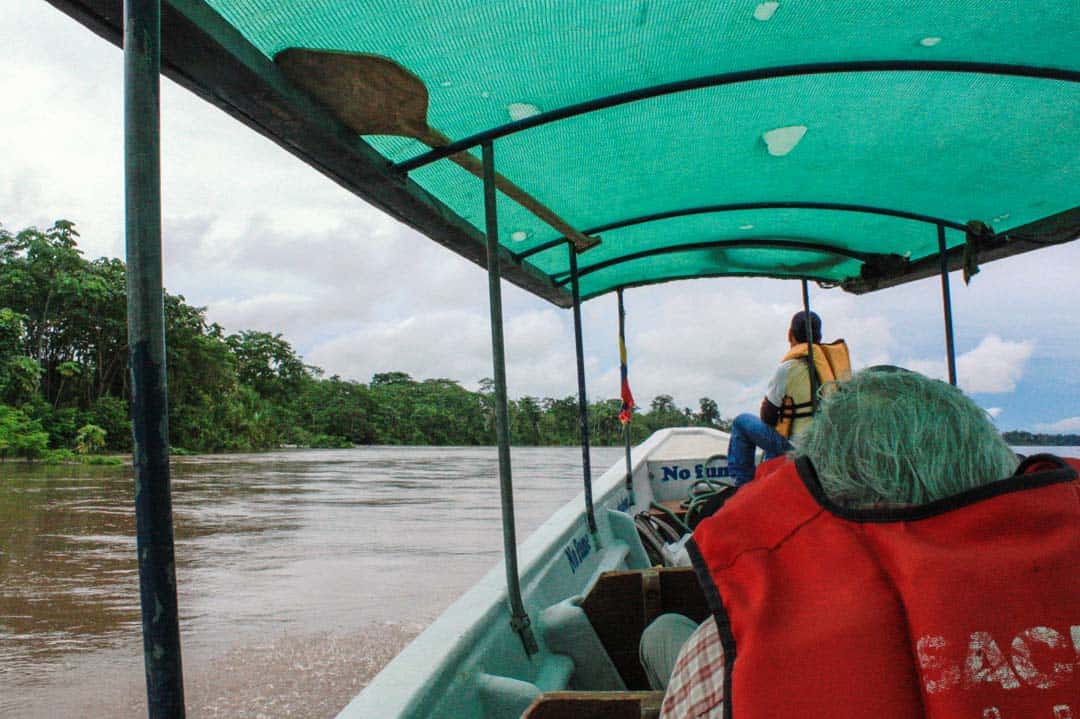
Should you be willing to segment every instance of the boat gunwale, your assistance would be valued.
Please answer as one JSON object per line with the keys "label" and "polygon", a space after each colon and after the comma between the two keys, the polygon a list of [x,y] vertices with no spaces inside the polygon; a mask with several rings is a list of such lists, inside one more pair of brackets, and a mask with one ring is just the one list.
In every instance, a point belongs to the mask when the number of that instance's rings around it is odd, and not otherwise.
{"label": "boat gunwale", "polygon": [[[403,650],[342,710],[336,719],[360,719],[377,710],[379,716],[405,718],[426,716],[421,707],[433,691],[454,681],[462,672],[461,663],[469,657],[470,649],[488,633],[491,622],[505,619],[505,626],[494,631],[511,632],[503,560],[499,560],[471,589],[457,599],[426,629]],[[536,623],[538,612],[548,607],[538,605],[533,597],[555,551],[580,532],[586,531],[584,495],[582,490],[552,514],[518,546],[518,565],[526,606]],[[725,444],[729,435],[719,430],[701,427],[680,427],[659,430],[632,450],[631,462],[634,475],[647,468],[653,451],[661,447],[674,435],[707,435]],[[623,458],[619,459],[594,481],[597,508],[608,506],[620,491],[625,491],[626,468]],[[601,563],[582,583],[582,590],[575,596],[585,594],[602,572],[612,568]],[[609,525],[604,513],[598,511],[597,518],[602,528]],[[535,657],[554,656],[542,641],[543,649]],[[422,676],[427,679],[418,685],[416,678]]]}

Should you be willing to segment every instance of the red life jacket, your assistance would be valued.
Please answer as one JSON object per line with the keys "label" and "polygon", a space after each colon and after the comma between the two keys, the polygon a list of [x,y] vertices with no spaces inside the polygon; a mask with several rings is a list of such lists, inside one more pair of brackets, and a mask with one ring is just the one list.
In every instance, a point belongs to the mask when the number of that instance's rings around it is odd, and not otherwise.
{"label": "red life jacket", "polygon": [[746,719],[800,718],[893,719],[932,717],[967,719],[1080,719],[1080,463],[1040,455],[1022,464],[1017,476],[923,506],[861,510],[839,507],[825,496],[809,461],[778,458],[760,466],[755,480],[739,490],[717,514],[698,525],[689,549],[718,623],[725,650],[725,716]]}

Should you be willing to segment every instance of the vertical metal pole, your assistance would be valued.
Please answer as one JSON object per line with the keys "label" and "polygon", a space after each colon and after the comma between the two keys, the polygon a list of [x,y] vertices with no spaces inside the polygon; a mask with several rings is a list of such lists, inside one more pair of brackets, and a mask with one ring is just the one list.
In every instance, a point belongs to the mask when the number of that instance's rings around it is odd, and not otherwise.
{"label": "vertical metal pole", "polygon": [[940,269],[942,290],[949,383],[955,387],[957,383],[954,339],[950,284],[948,274],[948,261],[945,234],[945,227],[937,224]]}
{"label": "vertical metal pole", "polygon": [[538,651],[538,645],[530,627],[530,619],[524,608],[519,583],[516,548],[516,536],[513,499],[504,348],[499,256],[498,228],[493,147],[490,141],[482,145],[490,313],[494,372],[495,412],[498,452],[505,563],[508,598],[511,610],[511,625],[521,638],[526,653],[530,656]]}
{"label": "vertical metal pole", "polygon": [[125,165],[128,340],[134,451],[136,529],[148,711],[150,719],[181,718],[185,715],[175,569],[169,465],[164,317],[161,255],[159,77],[160,69],[160,0],[125,0],[124,47],[125,87]]}
{"label": "vertical metal pole", "polygon": [[[623,289],[619,288],[617,292],[618,318],[618,328],[620,348],[621,382],[625,384],[627,380],[626,374],[627,370],[624,354],[626,353],[625,332],[625,312],[623,294]],[[623,426],[624,434],[625,463],[626,471],[626,484],[631,505],[632,507],[635,503],[632,473],[630,423],[626,422]]]}
{"label": "vertical metal pole", "polygon": [[585,379],[578,271],[575,248],[573,243],[567,242],[571,275],[577,373],[579,402],[579,425],[581,437],[583,476],[587,520],[589,531],[594,535],[598,532],[593,508],[591,470],[588,423],[588,411]]}
{"label": "vertical metal pole", "polygon": [[808,281],[804,278],[801,282],[805,321],[807,344],[807,358],[811,393],[810,391],[811,412],[816,412],[816,406],[818,390],[818,379],[813,356],[813,325],[810,313],[809,290]]}

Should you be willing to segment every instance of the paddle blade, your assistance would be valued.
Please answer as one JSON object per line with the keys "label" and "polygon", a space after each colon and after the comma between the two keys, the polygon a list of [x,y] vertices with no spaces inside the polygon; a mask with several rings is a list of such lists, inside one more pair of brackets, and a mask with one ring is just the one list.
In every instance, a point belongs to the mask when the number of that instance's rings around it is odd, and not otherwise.
{"label": "paddle blade", "polygon": [[288,48],[275,55],[275,62],[290,81],[310,95],[347,126],[362,135],[393,135],[422,139],[428,135],[427,114],[429,92],[417,76],[388,58],[376,55],[293,48]]}

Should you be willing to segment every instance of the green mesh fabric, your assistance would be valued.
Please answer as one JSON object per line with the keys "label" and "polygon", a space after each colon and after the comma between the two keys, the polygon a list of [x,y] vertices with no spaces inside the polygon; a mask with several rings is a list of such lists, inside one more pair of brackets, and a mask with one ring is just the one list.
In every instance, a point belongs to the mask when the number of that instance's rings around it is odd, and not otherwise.
{"label": "green mesh fabric", "polygon": [[[581,230],[662,212],[736,203],[810,202],[855,204],[921,214],[958,223],[978,219],[1000,232],[1079,206],[1080,195],[1080,84],[1068,81],[952,72],[879,72],[778,78],[683,92],[589,113],[499,139],[494,145],[498,170]],[[514,0],[206,0],[268,59],[289,46],[386,55],[422,78],[430,94],[429,124],[454,140],[508,122],[530,111],[546,111],[620,92],[713,74],[809,63],[879,60],[949,60],[1080,70],[1080,3],[1041,5],[971,0],[927,4],[893,0],[776,3],[619,0],[555,3]],[[621,287],[694,276],[761,275],[837,281],[860,276],[861,259],[828,253],[827,247],[919,260],[938,251],[933,224],[855,212],[774,209],[725,211],[650,222],[601,233],[602,245],[581,255],[583,298]],[[484,228],[482,189],[477,179],[445,160],[412,172],[412,179],[477,228]],[[557,239],[560,234],[504,196],[499,196],[500,243],[518,255]],[[417,140],[372,135],[367,141],[393,163],[426,151]],[[561,245],[524,259],[558,283],[567,278],[567,250]],[[771,155],[762,136],[772,129],[803,125],[807,132],[787,156]],[[820,250],[764,247],[771,239],[824,247]],[[760,247],[699,246],[727,241],[759,241]],[[594,265],[652,251],[658,252],[587,272]],[[962,232],[948,232],[950,247],[964,242]]]}

